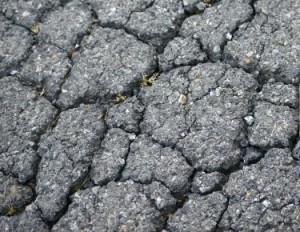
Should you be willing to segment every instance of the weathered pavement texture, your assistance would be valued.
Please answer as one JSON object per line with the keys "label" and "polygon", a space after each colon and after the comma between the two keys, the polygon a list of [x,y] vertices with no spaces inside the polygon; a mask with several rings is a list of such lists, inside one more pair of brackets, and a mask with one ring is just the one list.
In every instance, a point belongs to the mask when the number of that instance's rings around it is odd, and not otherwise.
{"label": "weathered pavement texture", "polygon": [[70,231],[187,232],[233,232],[237,231],[300,232],[300,150],[299,127],[300,33],[300,0],[294,0],[43,0],[0,0],[0,225],[1,231],[18,232]]}

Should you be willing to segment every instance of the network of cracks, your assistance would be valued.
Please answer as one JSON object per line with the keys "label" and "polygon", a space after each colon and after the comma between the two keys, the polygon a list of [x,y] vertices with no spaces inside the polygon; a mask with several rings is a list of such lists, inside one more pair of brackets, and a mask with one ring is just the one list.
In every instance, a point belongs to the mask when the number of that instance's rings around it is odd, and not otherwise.
{"label": "network of cracks", "polygon": [[134,0],[111,1],[97,0],[80,1],[50,0],[12,1],[0,0],[0,225],[3,231],[218,231],[300,231],[300,170],[299,111],[300,47],[300,2],[296,0]]}

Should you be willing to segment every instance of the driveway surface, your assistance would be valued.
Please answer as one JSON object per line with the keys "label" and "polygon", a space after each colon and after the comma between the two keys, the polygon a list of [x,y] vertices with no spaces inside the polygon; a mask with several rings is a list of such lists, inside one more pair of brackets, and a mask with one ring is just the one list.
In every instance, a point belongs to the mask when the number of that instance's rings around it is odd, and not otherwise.
{"label": "driveway surface", "polygon": [[0,0],[0,230],[12,232],[76,231],[89,232],[121,231],[150,232],[243,232],[300,232],[300,151],[299,128],[300,36],[300,0],[48,0]]}

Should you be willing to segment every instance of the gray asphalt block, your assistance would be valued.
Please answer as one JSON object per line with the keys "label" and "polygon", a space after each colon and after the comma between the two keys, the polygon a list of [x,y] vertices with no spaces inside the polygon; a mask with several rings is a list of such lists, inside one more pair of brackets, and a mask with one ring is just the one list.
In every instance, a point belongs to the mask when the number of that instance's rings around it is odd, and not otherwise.
{"label": "gray asphalt block", "polygon": [[163,0],[112,1],[96,0],[16,1],[0,0],[0,216],[0,225],[3,231],[159,231],[163,232],[184,231],[299,231],[300,148],[299,133],[300,26],[299,0]]}

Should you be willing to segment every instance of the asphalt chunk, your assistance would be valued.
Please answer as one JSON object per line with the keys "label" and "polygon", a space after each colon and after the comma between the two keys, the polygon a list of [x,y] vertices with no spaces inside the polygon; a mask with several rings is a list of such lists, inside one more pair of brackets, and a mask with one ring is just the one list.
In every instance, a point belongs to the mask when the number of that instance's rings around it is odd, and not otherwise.
{"label": "asphalt chunk", "polygon": [[[171,231],[198,231],[200,227],[202,231],[214,231],[221,216],[223,212],[226,208],[227,198],[219,192],[217,192],[207,196],[202,196],[195,194],[190,194],[188,199],[183,206],[173,215],[172,215],[168,221],[168,229]],[[194,219],[197,218],[197,220]]]}
{"label": "asphalt chunk", "polygon": [[63,8],[61,7],[56,10],[49,13],[42,21],[39,25],[38,34],[39,39],[48,43],[53,44],[67,51],[75,48],[76,44],[82,36],[86,34],[87,29],[91,26],[92,22],[92,17],[91,12],[84,3],[78,0],[68,2]]}
{"label": "asphalt chunk", "polygon": [[103,109],[97,106],[89,105],[85,106],[83,105],[78,108],[62,112],[54,129],[43,135],[39,144],[38,153],[42,158],[39,167],[39,171],[37,175],[37,181],[36,192],[38,196],[35,201],[42,213],[42,217],[48,221],[54,221],[59,217],[59,213],[63,210],[67,203],[68,196],[72,189],[76,189],[76,187],[84,178],[92,161],[93,154],[99,149],[101,140],[105,134],[106,127],[103,121]]}
{"label": "asphalt chunk", "polygon": [[33,53],[29,57],[23,64],[23,66],[20,72],[20,79],[22,84],[35,87],[36,89],[40,91],[43,96],[47,97],[51,101],[55,100],[58,96],[60,92],[60,87],[63,83],[71,67],[71,62],[64,51],[52,45],[39,45],[33,47]]}
{"label": "asphalt chunk", "polygon": [[299,82],[299,63],[300,49],[297,44],[299,40],[299,15],[300,3],[294,0],[280,1],[263,0],[255,3],[256,13],[253,22],[244,24],[240,27],[232,41],[229,41],[224,51],[225,61],[234,65],[253,72],[260,72],[262,80],[267,80],[271,78],[275,78],[279,81],[295,84]]}
{"label": "asphalt chunk", "polygon": [[231,174],[229,181],[225,186],[224,192],[229,196],[229,205],[219,225],[220,231],[231,229],[242,231],[257,230],[262,231],[268,228],[274,228],[285,231],[297,231],[300,227],[298,218],[300,209],[298,200],[299,196],[299,181],[295,171],[294,162],[292,158],[291,153],[288,149],[278,149],[274,148],[269,150],[264,157],[259,163],[246,167],[239,171]]}
{"label": "asphalt chunk", "polygon": [[131,15],[129,20],[126,24],[125,27],[128,31],[136,36],[140,39],[148,43],[157,47],[161,50],[170,40],[174,38],[177,32],[184,17],[184,11],[182,3],[180,0],[166,0],[162,1],[155,1],[152,5],[143,11],[134,11]]}
{"label": "asphalt chunk", "polygon": [[99,28],[94,30],[90,36],[85,38],[82,42],[83,52],[74,53],[73,58],[74,64],[70,74],[70,78],[68,78],[62,88],[62,93],[59,98],[58,105],[63,108],[67,108],[83,102],[88,103],[110,101],[118,94],[129,92],[136,86],[137,86],[143,75],[148,75],[154,72],[156,68],[156,54],[153,48],[139,41],[133,36],[126,34],[124,30],[107,29]]}
{"label": "asphalt chunk", "polygon": [[1,121],[0,132],[1,136],[0,149],[0,171],[17,177],[19,182],[24,183],[30,180],[34,177],[38,161],[38,157],[36,153],[36,143],[39,139],[40,135],[46,132],[47,128],[51,125],[58,110],[52,106],[49,102],[42,97],[39,97],[38,92],[33,91],[28,87],[22,86],[15,77],[5,77],[0,80],[1,91],[0,92],[0,117]]}
{"label": "asphalt chunk", "polygon": [[130,151],[128,155],[126,165],[122,173],[122,179],[126,180],[129,179],[136,181],[140,183],[150,183],[155,180],[160,181],[169,188],[172,192],[177,193],[184,193],[189,187],[189,180],[188,180],[192,173],[193,169],[186,162],[184,158],[181,153],[172,149],[168,147],[163,147],[160,145],[151,141],[152,140],[144,136],[140,136],[132,143],[130,147]]}
{"label": "asphalt chunk", "polygon": [[31,47],[33,42],[33,38],[30,34],[28,30],[19,26],[13,24],[1,15],[0,16],[0,61],[1,59],[0,66],[0,78],[15,72],[18,70],[20,62],[27,58],[29,54],[29,50]]}
{"label": "asphalt chunk", "polygon": [[2,6],[0,1],[0,4],[2,11],[6,17],[14,21],[16,24],[21,25],[28,28],[29,29],[33,28],[39,21],[42,16],[44,16],[45,12],[59,6],[60,2],[59,0],[34,0],[28,1],[24,0],[20,0],[18,1],[3,1]]}
{"label": "asphalt chunk", "polygon": [[61,231],[62,229],[75,230],[85,229],[89,231],[105,231],[109,230],[122,231],[156,231],[162,228],[162,222],[160,219],[161,214],[151,202],[151,198],[147,196],[143,189],[143,185],[130,182],[120,183],[110,182],[108,185],[102,188],[96,187],[79,192],[72,197],[72,201],[67,214],[63,216],[59,222],[53,227],[52,231]]}
{"label": "asphalt chunk", "polygon": [[196,39],[202,44],[203,48],[209,55],[210,59],[214,60],[214,61],[222,59],[222,48],[228,41],[232,39],[232,35],[235,30],[244,22],[250,20],[252,15],[253,11],[250,5],[250,0],[231,0],[227,1],[221,1],[208,8],[202,13],[194,15],[188,18],[184,21],[180,30],[180,36],[187,37],[191,36]]}
{"label": "asphalt chunk", "polygon": [[179,66],[189,65],[193,65],[199,63],[203,63],[207,58],[206,54],[201,50],[200,45],[198,42],[190,37],[185,38],[177,37],[176,37],[168,43],[164,50],[164,51],[159,57],[159,66],[162,71],[167,71]]}
{"label": "asphalt chunk", "polygon": [[118,178],[119,178],[120,172],[125,165],[127,156],[129,151],[130,144],[136,135],[127,133],[120,129],[113,128],[108,131],[106,135],[101,144],[101,149],[94,155],[92,164],[91,169],[91,178],[94,183],[97,184],[103,185]]}

